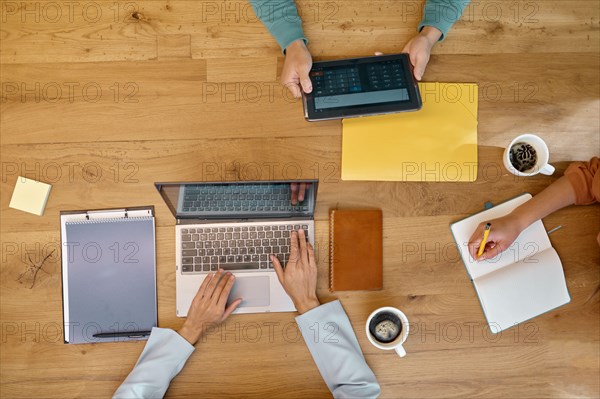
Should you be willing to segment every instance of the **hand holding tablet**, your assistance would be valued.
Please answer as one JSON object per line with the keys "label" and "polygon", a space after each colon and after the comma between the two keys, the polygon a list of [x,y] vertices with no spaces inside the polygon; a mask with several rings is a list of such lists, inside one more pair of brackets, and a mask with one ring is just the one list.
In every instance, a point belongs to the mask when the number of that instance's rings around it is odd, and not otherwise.
{"label": "hand holding tablet", "polygon": [[303,94],[303,101],[305,117],[308,121],[314,121],[393,113],[405,111],[412,111],[420,109],[422,104],[418,87],[413,75],[412,68],[408,54],[398,54],[319,62],[314,63],[310,73],[310,78],[312,82],[312,92]]}

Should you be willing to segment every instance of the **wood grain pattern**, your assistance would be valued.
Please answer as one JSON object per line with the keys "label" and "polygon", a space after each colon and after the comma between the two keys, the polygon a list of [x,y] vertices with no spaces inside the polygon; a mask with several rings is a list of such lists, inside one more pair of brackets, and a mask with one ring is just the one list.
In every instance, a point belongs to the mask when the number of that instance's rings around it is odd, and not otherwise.
{"label": "wood grain pattern", "polygon": [[157,55],[160,60],[175,58],[191,58],[191,39],[190,35],[184,34],[169,34],[165,35],[161,35],[157,36]]}
{"label": "wood grain pattern", "polygon": [[[134,365],[145,343],[63,345],[62,336],[59,211],[72,209],[154,205],[156,213],[158,311],[160,327],[178,328],[183,321],[175,316],[174,219],[152,184],[156,181],[320,178],[316,219],[316,250],[319,263],[318,294],[322,301],[342,300],[366,358],[382,386],[382,398],[600,397],[600,253],[595,239],[600,229],[600,206],[569,207],[545,218],[546,229],[563,226],[549,237],[561,257],[572,301],[567,305],[495,336],[491,335],[448,228],[449,224],[481,209],[485,200],[500,201],[527,191],[536,194],[562,174],[570,161],[600,154],[599,8],[596,0],[474,1],[445,41],[436,46],[424,79],[430,81],[479,83],[479,174],[475,183],[405,183],[340,181],[341,122],[305,123],[300,106],[278,83],[284,57],[246,1],[98,1],[90,2],[1,2],[0,45],[1,79],[0,288],[0,397],[110,397]],[[313,398],[331,396],[296,328],[293,314],[234,315],[201,343],[167,393],[167,397]],[[414,32],[422,14],[422,1],[299,0],[298,5],[315,60],[400,51]],[[384,288],[379,292],[328,292],[328,210],[335,207],[380,207],[384,214]],[[557,174],[523,179],[512,177],[501,165],[502,148],[518,133],[536,133],[546,139]],[[406,359],[373,348],[362,331],[370,311],[386,304],[400,307],[412,321]],[[18,174],[54,185],[43,218],[11,209],[7,206]],[[17,281],[30,259],[35,264],[51,253],[32,290]]]}

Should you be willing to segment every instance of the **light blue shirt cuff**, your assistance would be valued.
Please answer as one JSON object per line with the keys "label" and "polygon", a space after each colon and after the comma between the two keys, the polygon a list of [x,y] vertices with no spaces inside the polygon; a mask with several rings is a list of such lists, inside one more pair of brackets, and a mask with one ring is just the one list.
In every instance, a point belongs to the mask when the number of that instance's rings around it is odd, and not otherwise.
{"label": "light blue shirt cuff", "polygon": [[132,371],[114,394],[113,398],[162,398],[167,390],[172,379],[181,371],[190,355],[194,352],[195,348],[174,330],[154,327],[144,349]]}
{"label": "light blue shirt cuff", "polygon": [[380,393],[380,387],[373,373],[367,364],[348,318],[340,302],[336,300],[313,309],[295,318],[308,348],[325,382],[335,398],[368,398],[377,397]]}

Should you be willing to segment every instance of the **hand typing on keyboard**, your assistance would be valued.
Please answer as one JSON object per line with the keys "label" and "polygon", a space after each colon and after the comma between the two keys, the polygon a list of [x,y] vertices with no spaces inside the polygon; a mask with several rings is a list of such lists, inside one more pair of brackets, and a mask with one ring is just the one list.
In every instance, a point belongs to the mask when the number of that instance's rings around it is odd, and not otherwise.
{"label": "hand typing on keyboard", "polygon": [[187,318],[182,327],[178,332],[180,335],[193,345],[197,342],[208,326],[222,323],[237,307],[242,302],[242,298],[235,299],[230,305],[226,307],[227,300],[236,278],[230,273],[221,269],[214,273],[209,274],[204,280],[191,304]]}
{"label": "hand typing on keyboard", "polygon": [[310,186],[310,183],[303,183],[305,182],[297,183],[295,182],[290,184],[291,196],[291,205],[296,205],[300,202],[303,202],[305,198],[306,189]]}
{"label": "hand typing on keyboard", "polygon": [[269,256],[272,262],[279,280],[286,292],[290,297],[299,313],[302,314],[321,305],[316,295],[317,275],[317,267],[314,254],[314,250],[311,244],[306,241],[306,236],[304,230],[300,229],[291,233],[291,246],[290,257],[284,270],[278,258],[273,255]]}
{"label": "hand typing on keyboard", "polygon": [[208,227],[198,227],[182,229],[181,242],[182,263],[180,271],[184,274],[208,273],[220,269],[227,271],[245,271],[260,270],[264,271],[273,270],[273,266],[269,259],[269,254],[275,254],[284,264],[289,259],[291,243],[291,233],[302,228],[306,231],[310,227],[306,224],[286,224],[280,222],[272,224],[238,226]]}

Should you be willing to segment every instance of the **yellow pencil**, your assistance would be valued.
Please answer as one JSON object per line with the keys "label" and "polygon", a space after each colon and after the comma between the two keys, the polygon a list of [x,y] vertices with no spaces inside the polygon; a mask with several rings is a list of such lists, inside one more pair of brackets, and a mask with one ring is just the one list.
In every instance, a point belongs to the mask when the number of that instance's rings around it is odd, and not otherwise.
{"label": "yellow pencil", "polygon": [[477,258],[481,257],[484,251],[491,228],[491,223],[487,223],[485,227],[485,228],[482,241],[481,240],[480,246],[478,252]]}

